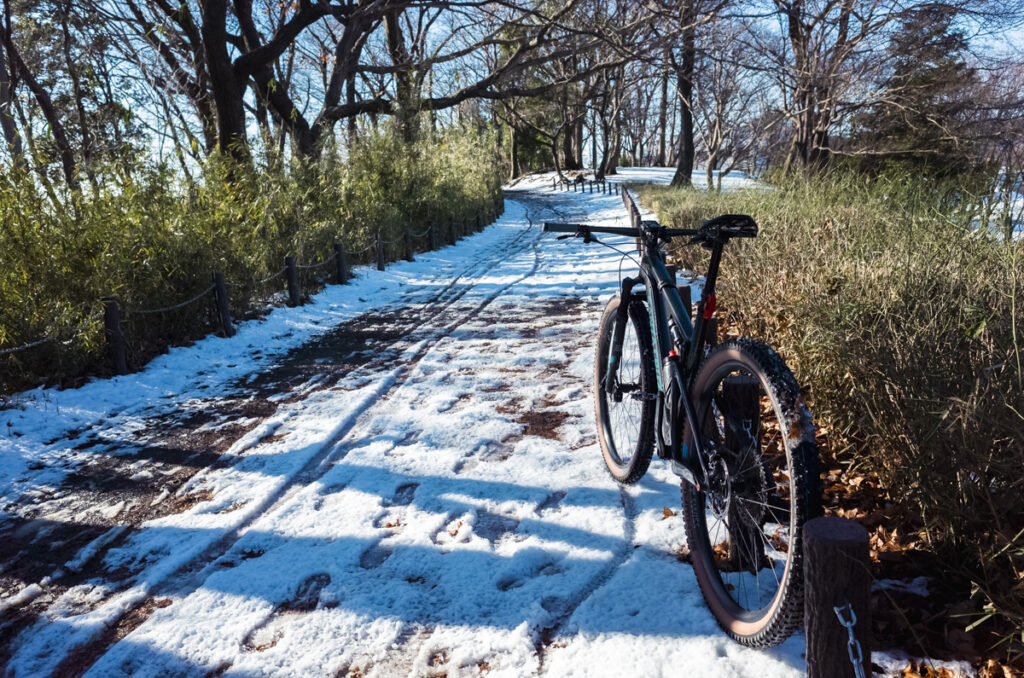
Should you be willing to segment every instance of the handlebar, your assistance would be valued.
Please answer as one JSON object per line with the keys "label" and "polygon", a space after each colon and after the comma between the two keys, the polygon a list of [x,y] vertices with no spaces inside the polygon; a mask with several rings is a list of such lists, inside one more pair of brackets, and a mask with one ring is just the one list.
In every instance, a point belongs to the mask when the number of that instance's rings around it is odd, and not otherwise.
{"label": "handlebar", "polygon": [[557,222],[544,222],[543,231],[575,234],[583,236],[588,243],[592,234],[599,233],[628,236],[637,238],[642,237],[645,231],[653,227],[657,235],[665,239],[680,236],[694,237],[697,242],[727,241],[732,238],[754,238],[758,232],[758,227],[751,216],[726,214],[704,222],[699,229],[688,229],[666,228],[658,226],[656,222],[641,222],[641,228],[621,227],[606,227]]}
{"label": "handlebar", "polygon": [[[543,232],[558,232],[584,235],[598,233],[602,233],[635,237],[640,237],[643,229],[624,227],[608,227],[592,226],[584,224],[578,224],[554,222],[543,222]],[[695,236],[699,234],[699,229],[678,229],[666,228],[662,230],[662,234],[668,237],[685,236]]]}

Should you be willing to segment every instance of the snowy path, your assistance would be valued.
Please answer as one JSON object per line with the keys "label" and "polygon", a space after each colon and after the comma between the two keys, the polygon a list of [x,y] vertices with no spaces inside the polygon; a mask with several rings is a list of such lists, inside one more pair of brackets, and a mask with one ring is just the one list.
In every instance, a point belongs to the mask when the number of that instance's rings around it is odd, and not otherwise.
{"label": "snowy path", "polygon": [[625,224],[618,197],[551,192],[542,179],[508,192],[506,214],[498,223],[450,248],[360,278],[358,286],[332,287],[301,309],[281,309],[228,340],[212,338],[162,357],[141,373],[58,393],[35,392],[17,409],[0,412],[9,434],[0,445],[4,519],[2,627],[7,675],[174,676],[330,675],[335,676],[583,676],[660,675],[795,676],[803,673],[801,637],[767,654],[748,650],[726,639],[705,609],[690,567],[675,557],[684,540],[679,509],[679,482],[659,463],[634,489],[622,490],[606,475],[596,446],[590,391],[594,334],[602,305],[618,284],[619,254],[540,234],[539,221],[556,217]]}

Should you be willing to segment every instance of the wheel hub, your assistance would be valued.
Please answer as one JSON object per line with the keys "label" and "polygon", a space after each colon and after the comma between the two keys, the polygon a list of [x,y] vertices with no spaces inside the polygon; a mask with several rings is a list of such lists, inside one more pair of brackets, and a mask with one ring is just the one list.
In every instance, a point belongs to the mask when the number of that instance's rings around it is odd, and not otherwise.
{"label": "wheel hub", "polygon": [[720,519],[726,519],[732,499],[732,487],[730,473],[728,466],[720,455],[713,453],[710,457],[710,472],[708,481],[707,492],[710,507],[715,516]]}

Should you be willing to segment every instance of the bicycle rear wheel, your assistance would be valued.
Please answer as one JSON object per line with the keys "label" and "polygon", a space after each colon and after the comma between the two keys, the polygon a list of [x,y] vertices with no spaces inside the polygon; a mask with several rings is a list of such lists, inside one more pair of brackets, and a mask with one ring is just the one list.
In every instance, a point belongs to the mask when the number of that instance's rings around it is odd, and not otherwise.
{"label": "bicycle rear wheel", "polygon": [[595,409],[599,440],[606,467],[615,480],[624,484],[633,484],[646,473],[650,463],[654,445],[654,423],[657,393],[657,388],[652,341],[646,308],[641,301],[629,301],[622,353],[612,384],[605,383],[620,303],[625,303],[616,295],[607,304],[599,326],[594,381]]}
{"label": "bicycle rear wheel", "polygon": [[725,342],[709,352],[696,376],[693,389],[694,404],[709,460],[709,483],[700,491],[683,481],[682,504],[692,563],[704,598],[720,626],[735,640],[753,647],[769,647],[781,643],[803,622],[802,527],[805,521],[821,513],[819,467],[814,428],[793,376],[776,352],[754,340],[738,339]]}

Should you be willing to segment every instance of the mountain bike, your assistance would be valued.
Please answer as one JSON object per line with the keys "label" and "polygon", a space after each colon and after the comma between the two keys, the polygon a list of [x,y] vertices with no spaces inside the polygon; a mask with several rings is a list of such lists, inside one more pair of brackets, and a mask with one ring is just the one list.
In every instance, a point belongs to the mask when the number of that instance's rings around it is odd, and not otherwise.
{"label": "mountain bike", "polygon": [[[583,224],[545,223],[543,229],[618,249],[595,238],[596,233],[636,238],[639,274],[621,279],[619,292],[607,303],[599,325],[594,376],[595,408],[599,443],[607,470],[618,483],[634,484],[646,473],[655,450],[681,479],[682,507],[690,559],[707,606],[725,632],[744,645],[768,648],[784,641],[802,622],[803,594],[801,527],[821,512],[819,465],[814,426],[793,374],[774,350],[751,338],[733,338],[711,347],[708,328],[717,308],[715,287],[724,248],[731,239],[757,237],[756,221],[745,215],[721,215],[693,229],[669,228],[641,219],[632,197],[623,192],[632,227],[600,227]],[[711,251],[696,313],[692,315],[665,263],[666,245],[678,237]]]}

